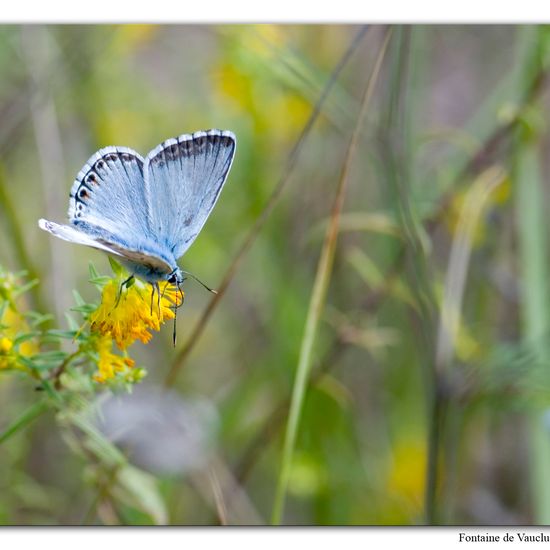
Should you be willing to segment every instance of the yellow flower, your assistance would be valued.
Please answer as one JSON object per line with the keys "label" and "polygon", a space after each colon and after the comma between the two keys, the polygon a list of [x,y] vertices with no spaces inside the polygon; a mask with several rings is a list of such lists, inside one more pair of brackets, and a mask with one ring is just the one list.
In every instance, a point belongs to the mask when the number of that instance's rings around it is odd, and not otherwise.
{"label": "yellow flower", "polygon": [[12,367],[15,361],[15,358],[11,352],[13,347],[13,341],[6,337],[2,337],[0,340],[0,369],[6,369]]}
{"label": "yellow flower", "polygon": [[99,356],[98,365],[98,371],[92,378],[99,383],[104,383],[109,380],[114,378],[118,374],[127,375],[134,366],[134,362],[130,357],[116,355],[111,352],[112,342],[110,336],[100,336],[97,341],[96,348]]}
{"label": "yellow flower", "polygon": [[173,285],[167,282],[160,284],[160,298],[156,293],[153,297],[151,286],[136,280],[131,286],[120,290],[121,277],[110,280],[103,288],[101,304],[90,316],[91,329],[99,334],[111,337],[122,351],[136,340],[146,343],[152,338],[151,330],[159,331],[161,325],[165,320],[174,318],[174,312],[173,307],[181,305],[184,295]]}
{"label": "yellow flower", "polygon": [[1,338],[0,339],[0,354],[4,355],[8,353],[12,349],[13,345],[13,342],[9,339],[5,337]]}

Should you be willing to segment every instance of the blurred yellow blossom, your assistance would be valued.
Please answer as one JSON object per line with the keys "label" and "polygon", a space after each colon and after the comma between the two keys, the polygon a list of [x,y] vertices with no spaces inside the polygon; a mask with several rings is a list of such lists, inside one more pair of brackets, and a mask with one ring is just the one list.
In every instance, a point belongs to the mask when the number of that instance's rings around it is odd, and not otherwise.
{"label": "blurred yellow blossom", "polygon": [[6,369],[12,366],[14,359],[13,355],[11,353],[13,346],[13,342],[9,338],[3,337],[0,340],[0,369]]}
{"label": "blurred yellow blossom", "polygon": [[99,357],[98,364],[98,372],[92,377],[96,381],[102,383],[114,378],[117,373],[124,375],[129,374],[135,363],[132,359],[126,356],[120,356],[112,353],[112,339],[108,336],[100,336],[97,340],[96,348]]}
{"label": "blurred yellow blossom", "polygon": [[175,318],[174,307],[179,307],[183,300],[183,292],[168,282],[160,283],[160,297],[156,294],[152,297],[152,286],[135,279],[132,285],[121,289],[121,280],[119,276],[111,280],[103,287],[101,304],[89,317],[92,331],[113,339],[121,350],[125,349],[137,339],[146,344],[152,337],[150,330],[159,331],[161,324],[167,320]]}
{"label": "blurred yellow blossom", "polygon": [[393,457],[392,466],[390,470],[386,481],[388,494],[395,504],[400,503],[398,504],[412,513],[421,511],[425,488],[426,461],[427,459],[425,445],[423,439],[409,439],[397,442],[393,452]]}

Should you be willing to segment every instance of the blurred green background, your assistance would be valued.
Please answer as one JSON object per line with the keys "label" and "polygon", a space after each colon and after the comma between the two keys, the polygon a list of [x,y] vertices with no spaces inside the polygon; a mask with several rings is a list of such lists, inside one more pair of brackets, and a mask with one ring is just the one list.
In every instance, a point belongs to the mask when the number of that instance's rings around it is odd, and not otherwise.
{"label": "blurred green background", "polygon": [[[269,523],[275,496],[290,401],[313,283],[338,182],[365,88],[378,58],[382,63],[352,161],[331,279],[313,351],[311,371],[290,472],[283,523],[304,525],[501,524],[550,523],[550,394],[547,208],[549,187],[548,74],[550,67],[550,28],[533,26],[446,26],[374,27],[301,25],[191,26],[108,25],[48,26],[0,26],[0,265],[13,271],[26,270],[41,282],[29,296],[29,306],[54,314],[61,329],[66,327],[64,313],[74,306],[73,289],[92,302],[98,295],[87,279],[90,259],[102,274],[110,274],[108,259],[99,252],[62,242],[37,229],[38,217],[64,222],[71,183],[87,158],[106,145],[128,145],[143,155],[166,138],[207,128],[231,129],[238,137],[237,154],[226,186],[207,224],[180,264],[216,289],[250,231],[255,238],[218,305],[183,362],[181,353],[212,297],[197,284],[187,280],[185,305],[178,314],[178,345],[174,350],[170,324],[147,345],[135,345],[131,355],[149,372],[142,389],[123,401],[124,417],[159,421],[140,433],[127,451],[130,461],[154,474],[171,524]],[[88,461],[72,451],[61,421],[47,413],[0,447],[0,524],[143,524],[151,521],[90,476]],[[32,382],[9,373],[0,373],[0,431],[37,399]],[[351,52],[335,79],[266,222],[252,229],[285,171],[290,153],[346,51]],[[178,417],[197,413],[185,407],[200,400],[209,420],[170,436]],[[171,397],[157,401],[139,392],[160,385],[177,362]],[[105,424],[126,424],[106,414]],[[389,31],[389,45],[382,58],[381,48]]]}

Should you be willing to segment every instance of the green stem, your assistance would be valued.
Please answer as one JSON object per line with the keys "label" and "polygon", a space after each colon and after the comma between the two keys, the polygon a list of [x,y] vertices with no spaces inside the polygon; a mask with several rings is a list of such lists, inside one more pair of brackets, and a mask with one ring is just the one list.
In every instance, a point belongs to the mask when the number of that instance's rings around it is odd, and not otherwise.
{"label": "green stem", "polygon": [[49,408],[45,401],[41,401],[34,404],[25,411],[22,415],[0,434],[0,445],[6,441],[12,436],[24,428]]}
{"label": "green stem", "polygon": [[272,524],[277,525],[281,523],[284,507],[285,498],[290,476],[291,466],[304,399],[307,382],[312,362],[312,354],[319,322],[323,311],[326,294],[332,271],[338,233],[340,216],[345,196],[351,162],[355,152],[366,113],[374,88],[391,33],[391,28],[387,33],[378,55],[375,66],[371,74],[362,99],[361,108],[353,134],[350,141],[340,177],[332,209],[330,222],[326,232],[320,259],[318,264],[307,316],[292,395],[288,422],[284,442],[282,464],[275,497],[272,515]]}
{"label": "green stem", "polygon": [[[543,177],[541,172],[540,141],[535,129],[531,128],[520,116],[518,126],[515,134],[517,150],[514,160],[515,192],[521,277],[520,281],[522,293],[521,311],[523,339],[532,350],[538,364],[548,365],[550,358],[550,350],[547,343],[547,336],[550,329],[550,318],[548,310],[548,288],[550,273],[548,268],[546,206]],[[543,413],[534,410],[529,419],[530,466],[529,470],[534,520],[536,524],[550,524],[550,434],[544,424]],[[521,81],[538,83],[543,89],[549,67],[548,58],[550,35],[546,27],[525,28],[522,35],[520,63],[525,68]],[[536,102],[532,100],[528,107],[536,106]]]}
{"label": "green stem", "polygon": [[[0,207],[3,211],[5,222],[5,228],[7,232],[11,237],[14,249],[19,265],[26,270],[29,279],[32,280],[38,279],[38,272],[27,251],[19,221],[17,218],[16,211],[6,190],[6,178],[1,165],[0,168]],[[47,309],[39,288],[40,285],[35,285],[29,290],[31,295],[36,309],[43,312]]]}
{"label": "green stem", "polygon": [[[545,202],[543,194],[538,155],[538,148],[535,143],[523,147],[517,158],[517,202],[519,225],[519,237],[522,272],[522,292],[524,299],[522,304],[523,332],[524,338],[531,347],[539,364],[548,364],[549,351],[545,341],[550,328],[548,312],[548,292],[547,287],[549,279],[546,236],[545,211]],[[550,435],[544,425],[543,415],[537,410],[530,416],[529,423],[531,452],[529,453],[530,463],[531,490],[534,501],[534,518],[536,524],[550,524]]]}

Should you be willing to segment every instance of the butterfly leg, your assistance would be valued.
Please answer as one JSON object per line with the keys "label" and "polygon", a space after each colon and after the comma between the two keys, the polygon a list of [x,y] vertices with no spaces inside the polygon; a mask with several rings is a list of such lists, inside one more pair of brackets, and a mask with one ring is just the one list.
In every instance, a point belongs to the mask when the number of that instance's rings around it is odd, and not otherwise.
{"label": "butterfly leg", "polygon": [[158,316],[160,322],[161,316],[161,307],[160,309],[161,303],[161,297],[160,288],[158,282],[155,283],[155,285],[157,294],[157,298]]}
{"label": "butterfly leg", "polygon": [[151,294],[150,309],[150,314],[152,317],[153,307],[153,301],[156,288],[154,283],[150,283],[152,288]]}
{"label": "butterfly leg", "polygon": [[160,309],[161,297],[160,288],[158,282],[154,282],[156,283],[150,283],[152,288],[150,307],[150,313],[152,317],[153,307],[153,301],[155,293],[155,291],[157,295],[158,317],[160,321],[161,313]]}
{"label": "butterfly leg", "polygon": [[122,291],[124,287],[129,285],[134,278],[134,276],[132,273],[127,279],[122,282],[119,288],[117,298],[115,305],[115,309],[118,306],[122,295]]}
{"label": "butterfly leg", "polygon": [[181,302],[178,307],[178,305],[176,299],[176,304],[174,306],[174,313],[173,334],[173,345],[175,348],[176,344],[176,338],[177,316],[177,312],[178,308],[182,306],[184,301],[184,294],[181,289],[179,284],[178,283],[177,288],[181,296]]}

